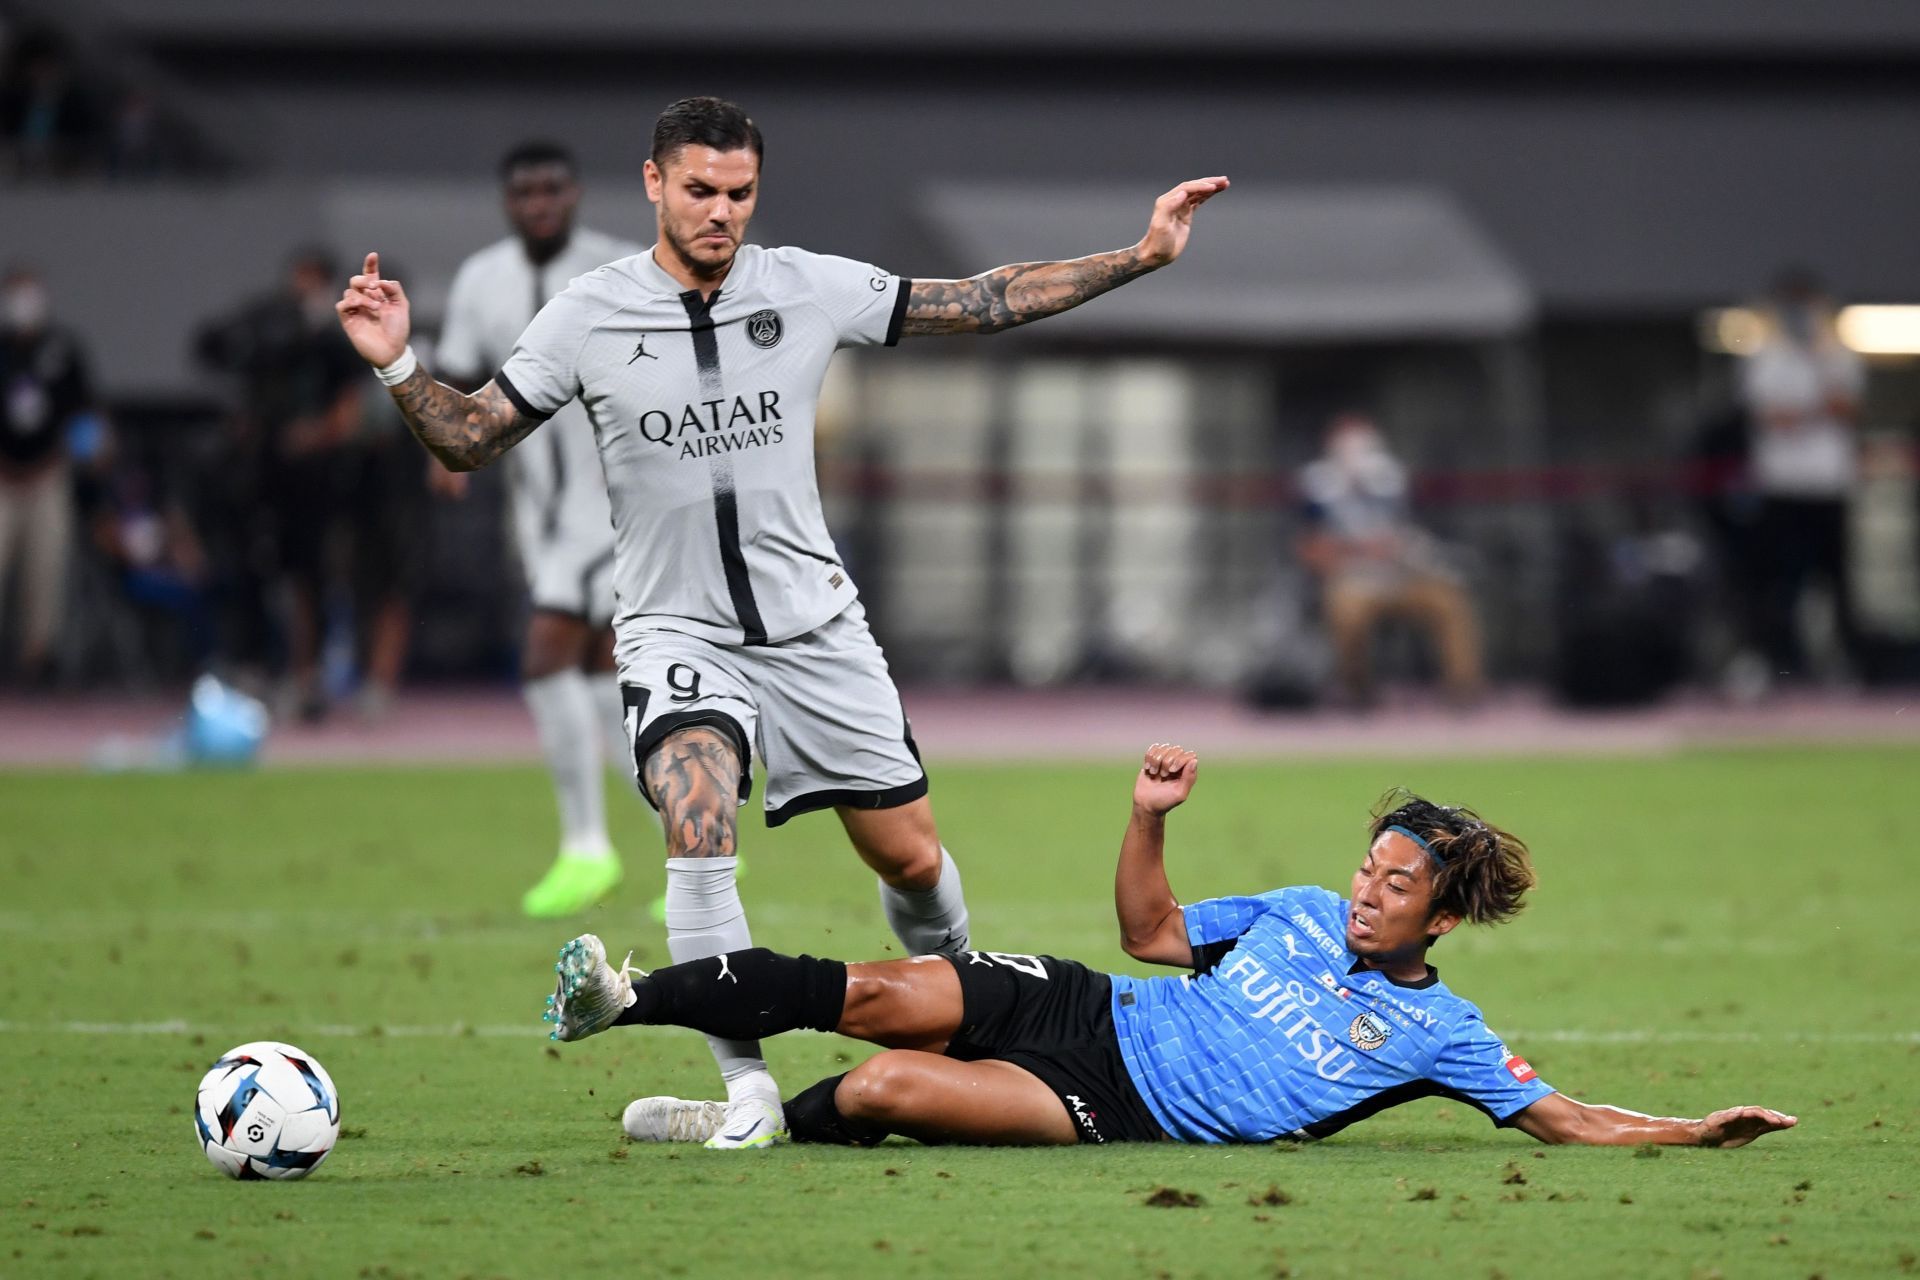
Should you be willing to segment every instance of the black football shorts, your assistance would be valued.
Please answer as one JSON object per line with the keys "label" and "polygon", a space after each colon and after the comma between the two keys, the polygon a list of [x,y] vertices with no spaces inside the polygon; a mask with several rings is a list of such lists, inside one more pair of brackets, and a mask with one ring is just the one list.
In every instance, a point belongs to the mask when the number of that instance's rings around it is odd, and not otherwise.
{"label": "black football shorts", "polygon": [[949,958],[959,974],[963,996],[963,1022],[945,1053],[958,1060],[1005,1060],[1031,1073],[1052,1089],[1075,1122],[1082,1143],[1167,1140],[1128,1074],[1111,1017],[1111,979],[1074,961],[1050,957],[974,951]]}

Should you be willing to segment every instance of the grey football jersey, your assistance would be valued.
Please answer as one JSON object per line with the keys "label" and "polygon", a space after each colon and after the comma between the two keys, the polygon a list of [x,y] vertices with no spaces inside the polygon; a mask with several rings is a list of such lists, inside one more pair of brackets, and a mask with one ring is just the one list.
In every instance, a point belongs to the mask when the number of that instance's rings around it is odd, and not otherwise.
{"label": "grey football jersey", "polygon": [[[640,251],[637,244],[585,228],[575,228],[564,251],[543,265],[531,263],[518,237],[509,236],[470,255],[454,277],[435,360],[441,370],[478,383],[507,359],[517,339],[540,309],[573,278]],[[511,452],[508,461],[516,539],[531,578],[536,575],[534,563],[547,546],[562,545],[576,553],[589,542],[610,550],[612,539],[610,510],[590,425],[583,406],[573,403],[560,408],[540,431],[541,438]]]}
{"label": "grey football jersey", "polygon": [[525,415],[546,416],[576,397],[585,405],[597,440],[612,506],[619,631],[670,630],[733,645],[778,642],[814,630],[841,612],[856,596],[824,521],[814,463],[814,418],[819,389],[836,348],[897,342],[911,282],[864,263],[787,248],[748,246],[741,248],[721,289],[709,300],[682,288],[645,251],[582,276],[541,310],[495,378],[499,386]]}

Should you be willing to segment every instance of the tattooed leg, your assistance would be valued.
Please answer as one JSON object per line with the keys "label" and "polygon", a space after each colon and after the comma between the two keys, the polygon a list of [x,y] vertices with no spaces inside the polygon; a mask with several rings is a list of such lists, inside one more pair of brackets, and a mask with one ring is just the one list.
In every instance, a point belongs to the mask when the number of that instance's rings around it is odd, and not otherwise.
{"label": "tattooed leg", "polygon": [[658,809],[665,832],[669,858],[732,858],[736,855],[738,791],[742,762],[731,740],[723,732],[704,725],[682,729],[666,737],[647,759],[643,770],[648,792]]}
{"label": "tattooed leg", "polygon": [[[747,950],[753,943],[735,882],[738,790],[744,761],[727,734],[706,725],[676,730],[651,752],[642,768],[648,793],[659,809],[667,844],[665,915],[669,953],[676,964]],[[726,1087],[729,1104],[748,1108],[737,1117],[729,1110],[729,1122],[765,1111],[778,1119],[779,1093],[755,1041],[707,1036]]]}

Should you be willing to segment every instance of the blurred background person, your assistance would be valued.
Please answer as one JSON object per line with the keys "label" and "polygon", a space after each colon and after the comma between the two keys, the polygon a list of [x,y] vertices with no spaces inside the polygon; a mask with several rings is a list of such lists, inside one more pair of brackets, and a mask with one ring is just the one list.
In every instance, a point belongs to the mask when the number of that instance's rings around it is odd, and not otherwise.
{"label": "blurred background person", "polygon": [[1327,428],[1323,453],[1302,472],[1301,485],[1307,529],[1299,544],[1300,558],[1320,578],[1322,613],[1335,651],[1336,671],[1343,696],[1358,708],[1372,706],[1377,698],[1371,655],[1375,632],[1383,621],[1401,617],[1426,632],[1435,652],[1449,699],[1460,707],[1474,703],[1482,693],[1483,669],[1481,636],[1475,610],[1464,585],[1438,540],[1412,522],[1408,505],[1409,478],[1369,416],[1349,410],[1334,417]]}
{"label": "blurred background person", "polygon": [[1751,476],[1760,500],[1757,523],[1756,640],[1767,661],[1769,678],[1803,679],[1813,672],[1800,627],[1800,604],[1809,587],[1820,585],[1830,594],[1839,655],[1853,677],[1863,672],[1861,639],[1850,569],[1849,506],[1859,482],[1856,429],[1867,374],[1862,359],[1839,341],[1834,328],[1835,310],[1823,284],[1812,272],[1798,267],[1780,271],[1769,294],[1767,336],[1740,368],[1740,394],[1748,416]]}
{"label": "blurred background person", "polygon": [[391,707],[406,666],[414,607],[423,572],[428,536],[429,466],[445,474],[436,462],[423,457],[392,400],[377,382],[361,390],[360,430],[344,451],[345,503],[350,539],[351,603],[356,633],[355,654],[359,683],[355,699],[360,715],[372,723],[385,719]]}
{"label": "blurred background person", "polygon": [[103,136],[97,97],[83,79],[64,37],[52,30],[32,29],[23,32],[0,61],[0,149],[8,169],[23,177],[65,177],[78,172],[98,159]]}
{"label": "blurred background person", "polygon": [[[60,628],[74,524],[74,502],[68,457],[68,432],[92,413],[93,399],[84,355],[76,338],[52,323],[49,290],[36,269],[16,264],[0,278],[0,426],[0,635],[11,629],[16,633],[15,671],[28,684],[44,683],[52,676],[54,649]],[[9,629],[9,588],[16,589],[18,626]]]}
{"label": "blurred background person", "polygon": [[[283,287],[202,330],[197,349],[203,362],[240,379],[240,403],[227,454],[228,499],[220,518],[232,524],[229,535],[238,539],[234,608],[244,613],[257,591],[279,592],[283,606],[279,626],[284,676],[278,709],[311,721],[323,718],[329,706],[319,662],[330,600],[345,542],[354,536],[350,518],[356,466],[364,460],[354,446],[362,427],[366,398],[359,360],[341,335],[332,311],[336,271],[330,252],[310,246],[291,255]],[[263,575],[257,558],[264,549],[268,568]]]}
{"label": "blurred background person", "polygon": [[[531,602],[521,653],[521,686],[552,781],[561,825],[558,854],[544,876],[522,896],[523,911],[538,918],[571,915],[595,903],[617,884],[623,872],[606,830],[604,769],[616,766],[630,781],[635,777],[613,657],[613,534],[611,510],[593,426],[578,400],[561,408],[530,442],[507,456],[515,542]],[[452,286],[437,356],[450,384],[472,391],[487,383],[539,309],[574,277],[644,249],[574,223],[581,192],[576,161],[568,149],[550,141],[528,141],[509,150],[498,167],[510,235],[474,253],[461,264]],[[443,493],[463,494],[469,477],[449,472],[413,450]]]}

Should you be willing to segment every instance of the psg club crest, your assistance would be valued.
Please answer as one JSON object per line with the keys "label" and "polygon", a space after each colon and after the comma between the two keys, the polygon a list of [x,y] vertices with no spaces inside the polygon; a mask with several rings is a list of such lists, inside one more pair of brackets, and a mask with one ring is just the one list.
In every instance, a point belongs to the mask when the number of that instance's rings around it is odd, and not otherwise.
{"label": "psg club crest", "polygon": [[1389,1036],[1389,1029],[1383,1021],[1371,1013],[1363,1012],[1356,1016],[1349,1027],[1349,1038],[1356,1047],[1369,1052],[1375,1051],[1385,1044]]}
{"label": "psg club crest", "polygon": [[746,322],[746,331],[749,338],[756,346],[763,348],[771,348],[779,342],[783,334],[783,324],[777,312],[770,309],[764,309],[751,315]]}

